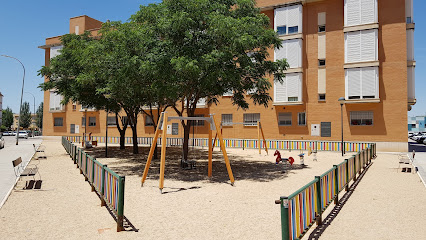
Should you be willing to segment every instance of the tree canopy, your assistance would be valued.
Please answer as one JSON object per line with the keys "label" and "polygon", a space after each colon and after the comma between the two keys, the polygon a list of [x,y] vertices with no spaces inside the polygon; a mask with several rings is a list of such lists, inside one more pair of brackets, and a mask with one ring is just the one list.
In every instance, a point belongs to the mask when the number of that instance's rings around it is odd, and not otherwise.
{"label": "tree canopy", "polygon": [[2,124],[8,129],[10,129],[13,124],[13,114],[12,110],[8,107],[6,109],[2,110]]}
{"label": "tree canopy", "polygon": [[30,106],[28,102],[23,102],[22,106],[21,107],[20,123],[20,127],[24,128],[29,128],[32,122],[32,118],[30,110]]}

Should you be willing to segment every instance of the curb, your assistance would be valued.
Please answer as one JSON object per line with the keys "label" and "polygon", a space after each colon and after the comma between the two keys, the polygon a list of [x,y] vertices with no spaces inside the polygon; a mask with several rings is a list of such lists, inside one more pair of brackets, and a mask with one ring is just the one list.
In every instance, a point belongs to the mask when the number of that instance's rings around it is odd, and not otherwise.
{"label": "curb", "polygon": [[[0,210],[2,207],[6,202],[8,198],[12,192],[20,178],[19,176],[18,176],[15,181],[15,182],[8,192],[7,193],[4,198],[0,203]],[[26,168],[28,165],[33,159],[37,152],[35,151],[34,153],[29,160],[25,165],[24,169],[26,169]],[[37,148],[38,149],[40,147],[41,143],[40,144]]]}
{"label": "curb", "polygon": [[[426,184],[425,179],[423,179],[418,170],[417,173],[417,174],[421,180],[425,187],[426,187]],[[413,166],[417,168],[417,167],[414,163],[414,158],[413,160],[408,152],[407,155],[407,156],[410,160]]]}

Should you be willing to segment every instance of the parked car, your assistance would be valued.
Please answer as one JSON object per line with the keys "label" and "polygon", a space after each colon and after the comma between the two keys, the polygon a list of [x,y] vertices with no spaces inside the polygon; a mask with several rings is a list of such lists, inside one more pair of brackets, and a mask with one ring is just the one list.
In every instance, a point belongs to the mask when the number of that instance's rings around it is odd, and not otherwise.
{"label": "parked car", "polygon": [[30,130],[26,130],[27,133],[29,137],[34,137],[32,135],[32,131]]}
{"label": "parked car", "polygon": [[19,135],[18,136],[19,138],[23,138],[28,139],[28,133],[25,131],[19,131]]}
{"label": "parked car", "polygon": [[9,132],[7,131],[6,131],[1,134],[4,136],[9,136]]}
{"label": "parked car", "polygon": [[4,148],[5,141],[3,137],[3,135],[4,134],[0,133],[0,149]]}

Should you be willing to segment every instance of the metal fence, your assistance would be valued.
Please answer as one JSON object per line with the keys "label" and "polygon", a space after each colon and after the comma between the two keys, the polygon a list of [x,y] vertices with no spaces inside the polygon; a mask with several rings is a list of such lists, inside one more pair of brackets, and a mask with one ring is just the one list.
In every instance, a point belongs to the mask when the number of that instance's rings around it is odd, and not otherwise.
{"label": "metal fence", "polygon": [[282,197],[275,202],[280,204],[281,215],[282,237],[283,240],[291,240],[303,238],[303,236],[315,222],[320,226],[322,223],[322,214],[327,207],[333,202],[338,205],[338,194],[344,189],[348,191],[350,180],[355,181],[357,174],[360,174],[376,155],[376,145],[372,143],[369,147],[359,152],[355,155],[330,169],[320,176],[316,176],[314,180],[287,197]]}
{"label": "metal fence", "polygon": [[62,137],[62,144],[69,155],[80,170],[80,173],[84,175],[86,181],[88,181],[92,188],[92,190],[97,192],[101,199],[101,206],[109,205],[108,206],[116,216],[117,224],[117,231],[124,230],[123,224],[124,214],[124,200],[125,178],[124,176],[120,176],[110,169],[96,160],[96,159],[85,152],[80,148],[72,143],[67,137]]}

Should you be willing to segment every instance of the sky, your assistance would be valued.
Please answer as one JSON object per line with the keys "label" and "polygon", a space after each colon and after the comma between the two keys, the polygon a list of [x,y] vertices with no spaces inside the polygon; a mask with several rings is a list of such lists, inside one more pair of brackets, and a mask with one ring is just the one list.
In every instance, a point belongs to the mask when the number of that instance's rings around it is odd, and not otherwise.
{"label": "sky", "polygon": [[[140,5],[146,5],[150,3],[159,2],[154,0],[142,0],[138,1],[128,0],[113,1],[109,0],[84,0],[63,1],[41,0],[17,0],[13,1],[2,1],[0,12],[0,55],[8,55],[19,59],[23,64],[26,70],[25,82],[24,93],[23,101],[29,102],[33,112],[34,97],[30,94],[34,94],[36,109],[43,100],[43,93],[38,87],[44,80],[36,74],[44,63],[44,50],[36,48],[45,44],[45,38],[66,34],[69,30],[69,18],[82,15],[86,15],[103,22],[107,20],[116,21],[125,21],[138,10]],[[417,104],[408,112],[408,116],[426,115],[426,83],[422,78],[426,73],[426,46],[421,46],[422,40],[426,38],[426,16],[422,13],[426,8],[426,0],[414,0],[414,14],[413,19],[416,24],[415,29],[416,91]],[[21,93],[23,70],[21,65],[15,59],[0,57],[0,91],[3,95],[3,109],[10,106],[14,113],[18,113]]]}

